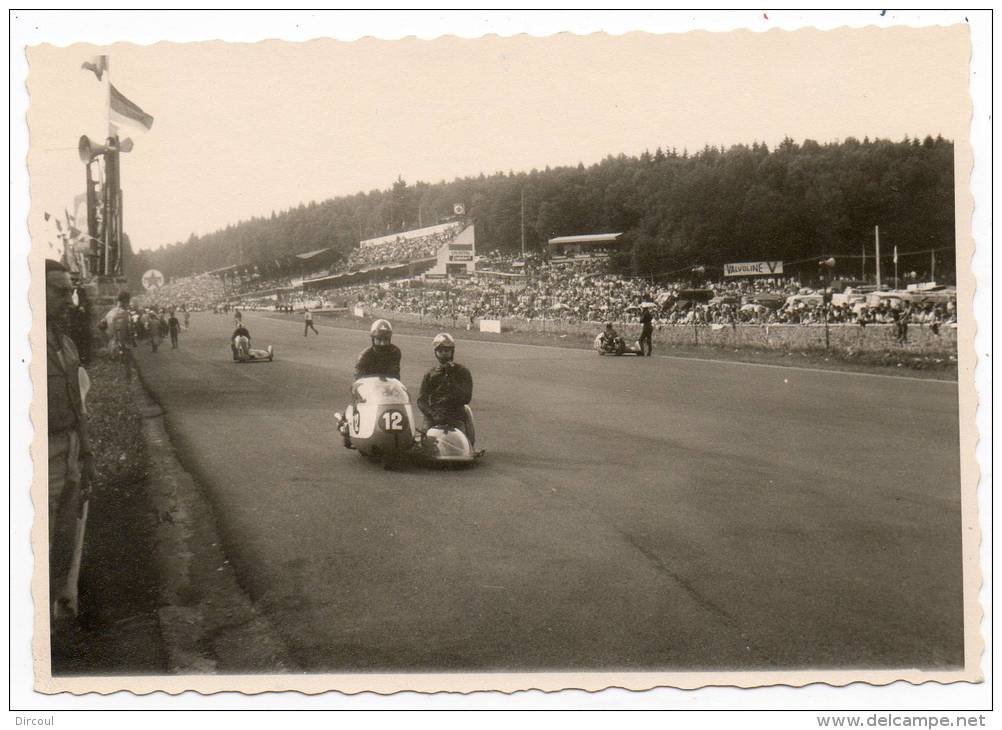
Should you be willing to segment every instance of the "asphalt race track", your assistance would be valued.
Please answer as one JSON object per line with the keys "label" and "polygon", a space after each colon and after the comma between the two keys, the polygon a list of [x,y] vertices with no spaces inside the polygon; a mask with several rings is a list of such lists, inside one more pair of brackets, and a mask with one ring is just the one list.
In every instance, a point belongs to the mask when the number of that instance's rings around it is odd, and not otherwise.
{"label": "asphalt race track", "polygon": [[[459,340],[457,358],[474,372],[478,446],[488,453],[472,470],[443,471],[411,466],[389,473],[339,445],[332,414],[348,401],[352,365],[368,334],[316,323],[321,335],[304,339],[301,314],[287,320],[246,314],[255,347],[275,346],[274,363],[234,364],[230,359],[230,315],[196,314],[175,352],[166,341],[156,355],[144,343],[135,353],[145,380],[165,408],[173,439],[215,506],[226,550],[242,584],[306,671],[411,670],[939,668],[963,665],[963,625],[957,388],[956,383],[671,358],[600,358],[592,351]],[[429,336],[394,336],[404,353],[403,378],[415,400],[422,373],[434,363]]]}

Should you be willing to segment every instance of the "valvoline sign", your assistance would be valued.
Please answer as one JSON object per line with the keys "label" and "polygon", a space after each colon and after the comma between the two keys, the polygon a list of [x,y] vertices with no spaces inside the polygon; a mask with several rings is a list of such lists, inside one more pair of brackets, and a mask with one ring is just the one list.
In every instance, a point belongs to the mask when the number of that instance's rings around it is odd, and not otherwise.
{"label": "valvoline sign", "polygon": [[724,276],[767,276],[783,274],[783,261],[764,261],[760,262],[728,263],[724,265]]}

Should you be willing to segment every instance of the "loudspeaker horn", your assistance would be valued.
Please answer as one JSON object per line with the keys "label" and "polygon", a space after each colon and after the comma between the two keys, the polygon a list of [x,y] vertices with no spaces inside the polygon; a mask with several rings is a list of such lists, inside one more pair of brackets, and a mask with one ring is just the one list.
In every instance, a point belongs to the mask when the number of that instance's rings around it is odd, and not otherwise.
{"label": "loudspeaker horn", "polygon": [[[90,163],[94,158],[110,151],[114,151],[116,147],[98,144],[90,140],[88,136],[82,135],[79,140],[78,149],[79,156],[82,162],[86,164]],[[125,153],[131,152],[134,145],[131,138],[126,138],[118,143],[118,151]]]}
{"label": "loudspeaker horn", "polygon": [[94,158],[103,154],[109,151],[109,147],[92,142],[87,135],[82,135],[79,140],[78,149],[79,156],[82,162],[86,164],[90,163]]}

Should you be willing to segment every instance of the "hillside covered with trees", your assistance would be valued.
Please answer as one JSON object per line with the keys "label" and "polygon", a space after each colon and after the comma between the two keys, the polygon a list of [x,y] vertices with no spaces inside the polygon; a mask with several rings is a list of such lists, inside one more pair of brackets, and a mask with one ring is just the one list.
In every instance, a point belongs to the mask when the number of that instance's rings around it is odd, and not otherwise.
{"label": "hillside covered with trees", "polygon": [[789,138],[771,151],[765,144],[739,145],[726,149],[708,147],[694,154],[661,149],[636,156],[611,156],[591,166],[549,168],[523,173],[503,172],[436,183],[396,181],[390,189],[301,204],[296,208],[234,224],[209,234],[137,254],[136,266],[158,268],[170,277],[199,273],[238,263],[279,261],[290,255],[333,246],[346,255],[361,239],[433,224],[452,213],[454,204],[462,203],[476,223],[478,251],[498,250],[517,251],[521,248],[521,205],[524,194],[526,247],[538,251],[552,235],[624,231],[627,252],[615,261],[620,270],[643,276],[700,263],[716,266],[724,262],[775,259],[793,261],[820,255],[859,255],[863,244],[872,247],[874,225],[879,225],[885,254],[897,245],[901,253],[954,246],[953,143],[940,137],[899,141],[847,139],[839,143],[795,142]]}

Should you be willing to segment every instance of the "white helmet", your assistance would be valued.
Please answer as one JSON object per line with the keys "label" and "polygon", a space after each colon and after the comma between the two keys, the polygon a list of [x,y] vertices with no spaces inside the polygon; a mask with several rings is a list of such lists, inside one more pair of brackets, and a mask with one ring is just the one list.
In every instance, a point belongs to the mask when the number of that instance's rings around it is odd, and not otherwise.
{"label": "white helmet", "polygon": [[446,347],[455,349],[455,339],[449,334],[444,332],[437,334],[433,340],[433,349],[438,349],[441,347]]}
{"label": "white helmet", "polygon": [[453,361],[455,350],[455,341],[453,337],[447,333],[439,333],[433,340],[433,348],[436,359],[443,366]]}
{"label": "white helmet", "polygon": [[384,338],[388,343],[392,335],[392,326],[389,321],[382,319],[378,319],[371,324],[370,331],[370,336],[374,342],[378,338]]}

